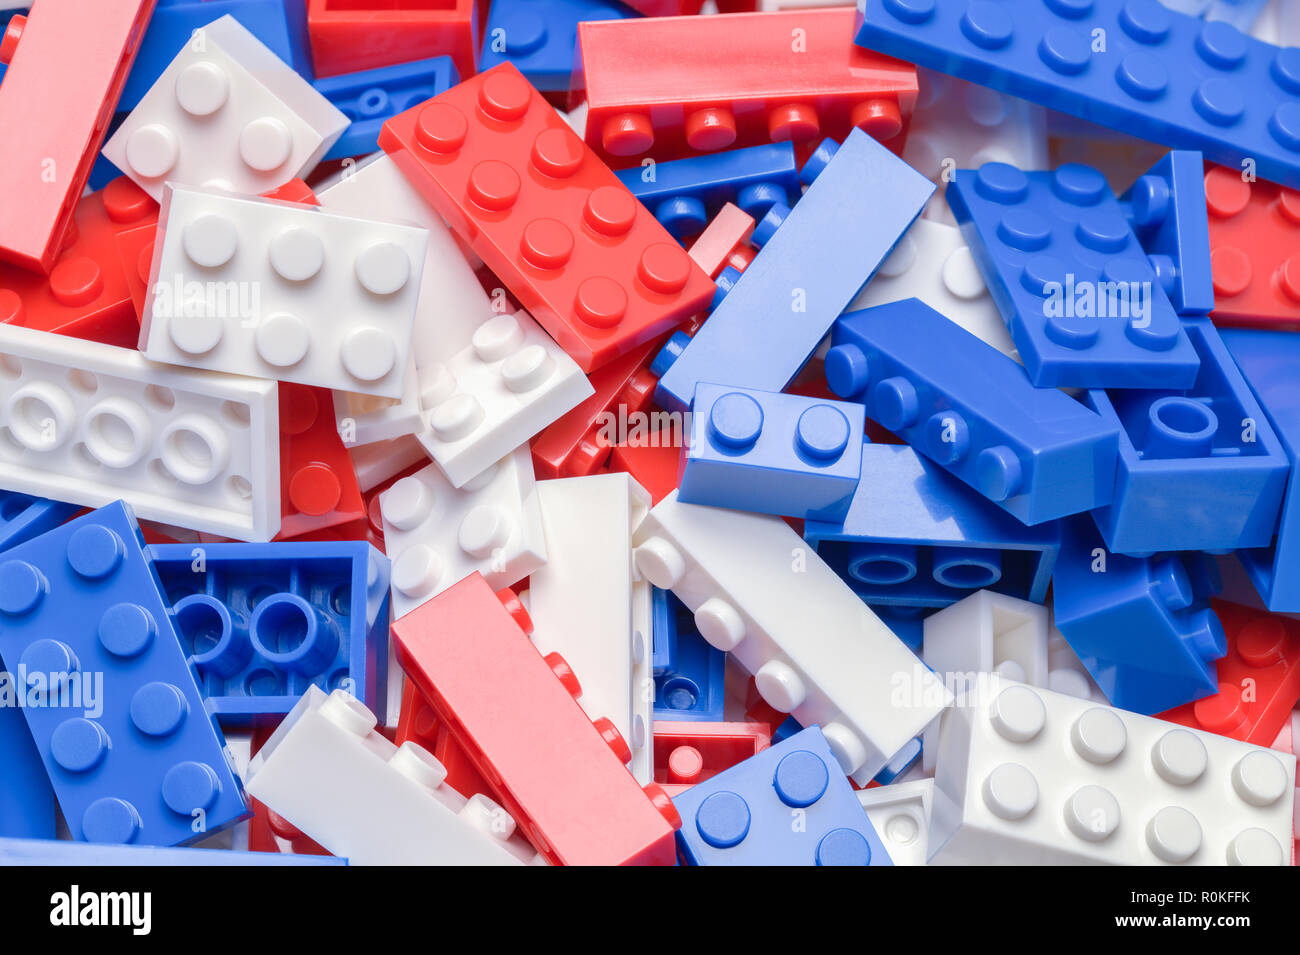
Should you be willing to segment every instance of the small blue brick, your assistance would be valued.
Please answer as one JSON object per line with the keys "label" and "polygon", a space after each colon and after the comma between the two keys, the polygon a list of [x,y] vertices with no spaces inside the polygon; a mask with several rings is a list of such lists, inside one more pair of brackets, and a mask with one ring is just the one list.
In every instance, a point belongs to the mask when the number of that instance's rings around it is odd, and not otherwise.
{"label": "small blue brick", "polygon": [[324,156],[324,160],[364,155],[376,151],[380,129],[386,120],[450,88],[459,82],[459,76],[451,56],[439,56],[320,79],[313,82],[314,88],[349,118],[350,124],[339,139]]}
{"label": "small blue brick", "polygon": [[1187,321],[1184,325],[1201,359],[1196,387],[1184,392],[1129,390],[1091,391],[1088,402],[1104,419],[1120,428],[1119,463],[1112,504],[1093,512],[1108,549],[1128,555],[1173,550],[1223,551],[1267,546],[1272,540],[1291,466],[1278,438],[1209,319]]}
{"label": "small blue brick", "polygon": [[1208,601],[1220,588],[1217,568],[1204,554],[1193,552],[1137,558],[1106,552],[1092,518],[1082,515],[1064,522],[1062,550],[1053,575],[1054,623],[1112,704],[1148,716],[1218,692],[1214,661],[1226,654],[1226,636]]}
{"label": "small blue brick", "polygon": [[838,396],[864,401],[868,415],[1024,523],[1033,525],[1108,504],[1114,484],[1119,428],[1058,390],[1033,387],[1018,364],[918,300],[909,299],[845,314],[836,324],[824,368],[829,385]]}
{"label": "small blue brick", "polygon": [[652,588],[652,631],[653,637],[652,670],[655,677],[674,669],[676,661],[677,629],[677,611],[670,591]]}
{"label": "small blue brick", "polygon": [[40,756],[16,698],[19,691],[7,672],[0,680],[0,781],[0,837],[14,837],[28,839],[53,839],[56,834],[55,806],[56,798]]}
{"label": "small blue brick", "polygon": [[[248,815],[243,793],[227,762],[222,735],[208,712],[159,592],[158,580],[131,510],[119,501],[76,519],[0,555],[0,658],[11,673],[23,668],[28,693],[40,693],[45,704],[22,709],[74,838],[94,842],[170,845],[195,841]],[[75,693],[85,679],[97,690],[94,701]],[[55,689],[68,688],[68,696],[53,696]]]}
{"label": "small blue brick", "polygon": [[687,790],[673,800],[683,822],[676,838],[680,860],[687,865],[892,866],[892,861],[868,820],[819,727],[812,726]]}
{"label": "small blue brick", "polygon": [[1059,523],[1052,522],[1029,527],[994,506],[907,445],[863,444],[862,479],[845,521],[837,523],[806,521],[804,537],[867,604],[941,608],[983,588],[1040,603],[1044,601],[1060,544]]}
{"label": "small blue brick", "polygon": [[655,719],[670,720],[719,722],[724,718],[726,654],[712,646],[696,630],[691,612],[670,594],[670,603],[676,615],[676,658],[673,666],[655,676],[655,696],[653,715]]}
{"label": "small blue brick", "polygon": [[793,206],[802,195],[793,144],[784,142],[750,147],[627,168],[614,172],[622,182],[647,207],[672,235],[678,238],[698,234],[727,202],[733,203],[757,221],[762,219],[774,205]]}
{"label": "small blue brick", "polygon": [[44,499],[8,491],[0,491],[0,552],[40,535],[65,522],[81,509],[78,505]]}
{"label": "small blue brick", "polygon": [[271,867],[346,866],[348,861],[340,857],[269,852],[250,852],[195,848],[168,848],[152,846],[121,846],[32,839],[0,838],[0,866],[267,866]]}
{"label": "small blue brick", "polygon": [[481,72],[510,61],[539,91],[568,91],[575,64],[578,24],[585,21],[635,18],[641,15],[614,0],[492,0],[483,37],[479,68]]}
{"label": "small blue brick", "polygon": [[1197,373],[1197,357],[1181,327],[1178,316],[1102,174],[1093,168],[1071,163],[1050,172],[1024,172],[1003,163],[987,163],[978,170],[959,170],[947,192],[947,200],[1035,385],[1042,387],[1191,387]]}
{"label": "small blue brick", "polygon": [[692,410],[689,444],[683,448],[678,497],[683,502],[824,521],[843,520],[858,484],[861,464],[860,448],[864,439],[864,411],[860,404],[703,383],[697,386]]}

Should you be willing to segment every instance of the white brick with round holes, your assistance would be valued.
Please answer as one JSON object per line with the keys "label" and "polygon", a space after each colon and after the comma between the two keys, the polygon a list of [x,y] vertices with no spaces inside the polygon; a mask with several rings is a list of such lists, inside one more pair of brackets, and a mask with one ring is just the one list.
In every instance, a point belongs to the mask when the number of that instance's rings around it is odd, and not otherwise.
{"label": "white brick with round holes", "polygon": [[129,504],[138,518],[243,540],[267,541],[279,530],[280,519],[278,402],[276,382],[156,364],[136,351],[10,325],[0,325],[0,488],[97,508],[120,498]]}
{"label": "white brick with round holes", "polygon": [[348,126],[348,118],[232,17],[226,14],[195,33],[103,147],[103,155],[153,197],[161,201],[165,183],[213,187],[246,194],[264,193],[310,172]]}
{"label": "white brick with round holes", "polygon": [[931,864],[1281,865],[1290,863],[1296,757],[991,675],[943,715],[930,834]]}
{"label": "white brick with round holes", "polygon": [[635,566],[656,588],[669,589],[694,613],[697,627],[708,643],[727,652],[756,678],[758,690],[771,706],[793,715],[803,727],[818,723],[846,773],[864,787],[900,748],[917,735],[951,702],[951,695],[936,677],[780,517],[680,503],[674,490],[653,508],[633,536]]}
{"label": "white brick with round holes", "polygon": [[156,248],[142,320],[140,350],[155,360],[397,399],[402,395],[428,232],[415,227],[349,216],[313,207],[214,191],[168,186],[160,215],[161,238]]}
{"label": "white brick with round holes", "polygon": [[244,784],[250,794],[336,856],[346,857],[351,865],[517,865],[534,861],[535,852],[516,831],[515,820],[487,796],[478,793],[467,799],[445,783],[446,770],[436,758],[412,741],[398,747],[375,730],[376,718],[357,699],[339,688],[328,695],[312,685],[250,762]]}
{"label": "white brick with round holes", "polygon": [[416,434],[454,486],[460,487],[593,394],[593,386],[574,361],[525,312],[491,317],[474,331],[470,345],[444,362],[419,368],[421,399],[427,427]]}

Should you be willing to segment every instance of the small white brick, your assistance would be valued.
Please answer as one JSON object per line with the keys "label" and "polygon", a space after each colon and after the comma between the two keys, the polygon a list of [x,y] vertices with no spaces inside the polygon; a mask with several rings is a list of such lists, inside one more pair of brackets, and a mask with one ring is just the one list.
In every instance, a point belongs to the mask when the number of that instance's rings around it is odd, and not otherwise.
{"label": "small white brick", "polygon": [[928,837],[935,782],[931,778],[906,782],[895,782],[889,785],[857,790],[856,794],[872,826],[884,845],[895,866],[923,866],[927,864]]}

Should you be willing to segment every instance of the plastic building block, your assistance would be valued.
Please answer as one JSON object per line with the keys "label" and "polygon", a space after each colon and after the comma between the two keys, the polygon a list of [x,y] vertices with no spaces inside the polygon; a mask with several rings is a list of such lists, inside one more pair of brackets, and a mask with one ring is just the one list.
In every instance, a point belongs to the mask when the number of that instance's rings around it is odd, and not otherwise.
{"label": "plastic building block", "polygon": [[352,448],[349,452],[359,487],[364,492],[370,492],[391,479],[416,465],[426,465],[428,460],[421,445],[411,436],[404,436],[396,439]]}
{"label": "plastic building block", "polygon": [[677,444],[661,436],[661,432],[657,431],[640,439],[616,444],[611,450],[608,469],[627,472],[650,493],[652,502],[656,504],[677,487],[679,453]]}
{"label": "plastic building block", "polygon": [[537,848],[552,864],[672,864],[672,834],[681,822],[666,795],[652,782],[643,791],[622,764],[631,756],[627,744],[605,717],[592,724],[575,701],[581,688],[560,655],[543,658],[523,635],[532,627],[522,606],[507,592],[505,605],[476,572],[392,625],[400,663],[486,777],[498,782],[504,806]]}
{"label": "plastic building block", "polygon": [[757,253],[749,243],[756,224],[753,218],[731,203],[726,203],[709,224],[690,246],[689,253],[694,261],[714,280],[727,267],[733,268],[738,273],[744,271]]}
{"label": "plastic building block", "polygon": [[58,526],[72,517],[80,509],[77,505],[54,501],[19,493],[0,490],[0,551],[24,542]]}
{"label": "plastic building block", "polygon": [[765,725],[751,722],[684,722],[656,721],[654,729],[654,778],[669,795],[675,797],[697,783],[707,780],[766,749],[770,744],[770,735]]}
{"label": "plastic building block", "polygon": [[350,458],[335,426],[332,395],[326,390],[283,382],[279,385],[280,471],[283,510],[279,538],[288,539],[310,532],[365,518],[365,509]]}
{"label": "plastic building block", "polygon": [[209,710],[226,726],[248,725],[258,716],[278,717],[290,711],[310,684],[327,690],[342,686],[382,715],[387,701],[388,560],[361,540],[333,542],[253,544],[157,545],[150,550],[175,627],[197,671]]}
{"label": "plastic building block", "polygon": [[222,371],[249,372],[293,382],[399,398],[417,303],[426,239],[422,229],[355,217],[293,203],[170,186],[164,196],[159,226],[162,236],[153,260],[139,347],[150,359]]}
{"label": "plastic building block", "polygon": [[913,66],[854,46],[844,38],[851,36],[854,11],[836,8],[777,13],[585,23],[578,27],[580,65],[575,68],[574,86],[584,85],[589,108],[585,140],[605,160],[631,166],[643,155],[666,161],[699,153],[789,140],[815,143],[826,137],[842,140],[855,126],[883,143],[898,138],[917,98],[917,78]]}
{"label": "plastic building block", "polygon": [[[274,866],[346,866],[349,860],[330,856],[280,854],[195,848],[182,848],[151,846],[124,846],[78,843],[48,839],[20,839],[0,838],[0,866],[54,866],[61,867],[106,866]],[[77,907],[83,891],[74,885],[71,891],[72,907]]]}
{"label": "plastic building block", "polygon": [[1206,207],[1206,183],[1203,159],[1198,151],[1175,150],[1167,154],[1119,198],[1142,247],[1147,253],[1157,277],[1175,309],[1183,316],[1207,314],[1215,308],[1215,292],[1211,272],[1209,229]]}
{"label": "plastic building block", "polygon": [[12,17],[5,26],[0,60],[8,65],[0,91],[0,128],[5,130],[5,147],[0,156],[0,206],[5,211],[0,230],[0,260],[48,273],[64,247],[67,231],[133,60],[155,0],[100,0],[89,6],[77,0],[43,0],[32,14]]}
{"label": "plastic building block", "polygon": [[728,368],[728,384],[778,392],[790,382],[839,314],[865,284],[917,216],[935,187],[865,133],[854,129],[841,147],[828,139],[806,163],[800,177],[811,186],[792,209],[774,205],[753,235],[760,252],[690,342],[671,341],[651,370],[663,371],[655,400],[672,411],[688,408],[697,383],[715,378],[719,366]]}
{"label": "plastic building block", "polygon": [[855,793],[870,823],[895,866],[925,866],[927,861],[929,828],[934,794],[934,780],[926,778],[859,790]]}
{"label": "plastic building block", "polygon": [[53,839],[56,833],[55,807],[56,797],[22,711],[14,697],[25,698],[25,687],[18,686],[9,673],[0,684],[9,700],[0,709],[0,770],[7,784],[0,788],[0,837],[0,844],[10,838]]}
{"label": "plastic building block", "polygon": [[[680,16],[692,16],[700,13],[704,0],[630,0],[625,5],[649,17]],[[724,10],[720,5],[720,12],[736,12],[729,8]]]}
{"label": "plastic building block", "polygon": [[1263,180],[1245,181],[1241,171],[1226,167],[1210,166],[1204,175],[1214,292],[1213,320],[1220,326],[1256,326],[1292,330],[1300,328],[1300,261],[1293,253],[1300,235],[1300,193]]}
{"label": "plastic building block", "polygon": [[223,753],[224,742],[205,706],[156,586],[156,577],[129,508],[120,502],[97,510],[5,552],[0,563],[0,656],[29,699],[23,711],[74,838],[98,842],[168,845],[186,842],[234,823],[247,813],[243,795]]}
{"label": "plastic building block", "polygon": [[[909,649],[919,653],[922,647],[924,631],[924,621],[927,616],[935,611],[936,607],[903,603],[893,604],[867,603],[873,613],[882,620]],[[847,579],[851,586],[855,586],[854,579]]]}
{"label": "plastic building block", "polygon": [[623,4],[609,0],[493,0],[487,18],[480,57],[480,69],[485,71],[504,62],[511,62],[538,91],[567,91],[574,66],[578,23],[591,20],[614,20],[638,17],[637,13]]}
{"label": "plastic building block", "polygon": [[1203,318],[1183,324],[1201,360],[1196,386],[1186,391],[1113,390],[1088,392],[1088,402],[1106,422],[1120,429],[1119,460],[1112,503],[1093,512],[1109,550],[1121,553],[1146,554],[1161,550],[1195,550],[1218,551],[1268,546],[1272,539],[1291,466],[1279,441],[1213,325]]}
{"label": "plastic building block", "polygon": [[462,488],[454,489],[436,465],[432,464],[411,476],[402,478],[380,496],[386,550],[393,562],[392,589],[394,619],[399,618],[475,571],[484,574],[491,587],[502,588],[521,580],[547,561],[546,541],[528,448],[521,446]]}
{"label": "plastic building block", "polygon": [[863,405],[702,383],[696,387],[692,408],[690,441],[682,450],[679,501],[822,521],[843,520],[859,483],[864,419]]}
{"label": "plastic building block", "polygon": [[[1206,22],[1162,8],[1155,0],[1099,0],[1086,4],[1046,0],[1017,3],[1013,12],[1003,4],[971,3],[966,0],[861,0],[857,43],[932,69],[955,74],[1045,106],[1178,149],[1199,149],[1212,161],[1238,167],[1245,158],[1257,163],[1261,177],[1300,187],[1300,113],[1297,109],[1300,71],[1291,52],[1245,36],[1225,22]],[[1097,50],[1097,36],[1107,37],[1104,49]]]}
{"label": "plastic building block", "polygon": [[1178,727],[1165,722],[993,677],[944,715],[929,838],[930,864],[979,864],[1280,865],[1289,860],[1294,796],[1294,757],[1222,737]]}
{"label": "plastic building block", "polygon": [[1058,628],[1051,621],[1048,634],[1048,674],[1047,687],[1053,691],[1086,700],[1105,703],[1106,697]]}
{"label": "plastic building block", "polygon": [[[656,586],[671,590],[693,612],[702,636],[755,676],[760,693],[776,710],[793,715],[803,726],[821,725],[845,773],[863,786],[950,701],[950,695],[917,658],[888,630],[815,553],[805,553],[800,536],[780,518],[679,503],[674,492],[653,508],[634,536],[636,567]],[[900,678],[913,687],[906,700],[891,699],[889,687]]]}
{"label": "plastic building block", "polygon": [[922,754],[922,739],[918,737],[906,743],[873,778],[872,783],[882,786],[891,784],[918,763]]}
{"label": "plastic building block", "polygon": [[1193,728],[1260,745],[1269,745],[1289,720],[1300,694],[1300,622],[1287,618],[1216,600],[1211,604],[1227,635],[1228,652],[1217,664],[1218,690],[1216,694],[1160,714],[1160,718]]}
{"label": "plastic building block", "polygon": [[386,122],[379,143],[418,189],[586,373],[654,338],[703,308],[713,294],[713,285],[669,235],[510,64],[502,64]]}
{"label": "plastic building block", "polygon": [[1060,526],[1054,522],[1029,527],[1002,511],[906,445],[868,444],[862,446],[862,479],[844,522],[806,522],[803,536],[860,597],[869,604],[914,607],[945,607],[982,588],[1035,602],[1044,601],[1060,545]]}
{"label": "plastic building block", "polygon": [[335,390],[332,398],[337,432],[344,445],[353,450],[410,436],[418,448],[421,456],[426,456],[423,447],[412,437],[424,428],[419,391],[420,384],[418,370],[413,356],[409,356],[403,382],[402,398],[394,399]]}
{"label": "plastic building block", "polygon": [[468,797],[481,792],[499,802],[494,788],[485,781],[462,748],[445,726],[414,683],[406,682],[402,692],[400,714],[393,740],[399,746],[408,741],[413,741],[432,753],[443,766],[447,773],[446,782],[457,792]]}
{"label": "plastic building block", "polygon": [[441,56],[319,79],[313,83],[314,88],[350,119],[349,126],[323,157],[325,161],[375,152],[382,123],[414,104],[445,91],[460,81],[451,57]]}
{"label": "plastic building block", "polygon": [[530,572],[527,605],[533,624],[533,643],[544,656],[557,652],[566,660],[584,690],[579,702],[591,718],[607,717],[631,748],[630,772],[644,784],[652,779],[652,743],[653,674],[651,664],[652,626],[650,584],[634,572],[631,560],[631,533],[651,507],[648,494],[624,473],[538,482],[536,491],[545,530],[547,562]]}
{"label": "plastic building block", "polygon": [[275,382],[153,364],[135,351],[0,324],[0,408],[0,488],[93,507],[122,498],[143,518],[244,539],[267,540],[279,527],[278,413]]}
{"label": "plastic building block", "polygon": [[651,588],[652,670],[654,675],[658,676],[670,670],[675,664],[678,633],[677,624],[677,613],[671,593],[657,588]]}
{"label": "plastic building block", "polygon": [[802,194],[793,144],[782,142],[695,156],[620,170],[615,174],[631,192],[649,208],[670,233],[678,238],[699,233],[727,202],[732,202],[753,219],[762,219],[774,204],[793,207]]}
{"label": "plastic building block", "polygon": [[487,7],[483,0],[403,0],[399,3],[370,0],[306,0],[308,28],[316,76],[323,77],[386,66],[439,55],[451,55],[460,76],[468,77],[475,74],[482,19]]}
{"label": "plastic building block", "polygon": [[453,485],[461,488],[515,448],[593,395],[594,390],[577,365],[525,312],[491,317],[477,328],[468,347],[445,362],[420,369],[421,403],[427,410],[428,429],[416,435]]}
{"label": "plastic building block", "polygon": [[[677,834],[678,849],[685,865],[761,865],[888,866],[893,864],[839,768],[830,745],[819,728],[813,726],[775,745],[673,797],[684,824]],[[803,826],[791,825],[792,813],[797,813]]]}
{"label": "plastic building block", "polygon": [[827,381],[838,396],[863,400],[869,416],[1023,522],[1033,525],[1109,503],[1114,485],[1119,427],[1059,391],[1032,387],[1022,367],[915,298],[844,315],[836,323],[825,365]]}
{"label": "plastic building block", "polygon": [[1196,553],[1165,554],[1139,558],[1106,552],[1091,518],[1077,517],[1064,522],[1062,551],[1053,575],[1055,624],[1113,705],[1141,713],[1157,713],[1217,692],[1214,661],[1226,653],[1225,633],[1208,602],[1219,586],[1216,571],[1204,555]]}
{"label": "plastic building block", "polygon": [[1190,387],[1196,377],[1197,359],[1174,309],[1103,175],[1090,167],[1070,163],[1051,172],[1026,173],[1006,164],[989,163],[976,170],[959,170],[948,191],[948,201],[1017,346],[1034,385],[1041,387]]}
{"label": "plastic building block", "polygon": [[[725,718],[725,672],[726,654],[713,646],[697,631],[686,610],[686,620],[677,620],[674,661],[664,671],[654,676],[654,720],[717,722]],[[676,615],[682,609],[679,601],[673,596],[671,609]]]}

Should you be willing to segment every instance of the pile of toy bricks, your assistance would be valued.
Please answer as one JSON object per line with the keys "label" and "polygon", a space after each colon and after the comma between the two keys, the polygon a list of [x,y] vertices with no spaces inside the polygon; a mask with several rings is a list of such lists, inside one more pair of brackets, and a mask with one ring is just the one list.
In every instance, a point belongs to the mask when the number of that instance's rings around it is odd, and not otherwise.
{"label": "pile of toy bricks", "polygon": [[858,7],[785,0],[563,0],[26,0],[0,14],[0,863],[561,865],[1292,864],[1300,666],[1300,11],[1291,0],[859,0]]}

